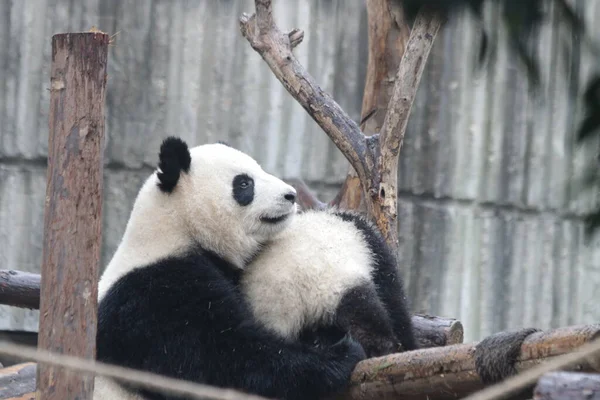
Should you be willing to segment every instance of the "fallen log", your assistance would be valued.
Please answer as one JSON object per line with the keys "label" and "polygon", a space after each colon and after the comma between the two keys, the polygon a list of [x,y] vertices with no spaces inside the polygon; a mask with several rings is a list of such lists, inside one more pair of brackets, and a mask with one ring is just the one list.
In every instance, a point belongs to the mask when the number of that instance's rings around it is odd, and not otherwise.
{"label": "fallen log", "polygon": [[573,372],[552,372],[544,375],[540,378],[534,391],[534,400],[553,400],[557,399],[574,400],[596,400],[600,399],[600,375],[587,373]]}
{"label": "fallen log", "polygon": [[36,385],[36,364],[29,362],[26,363],[15,365],[11,367],[0,369],[0,399],[23,400],[27,399],[27,400],[35,398]]}
{"label": "fallen log", "polygon": [[[477,372],[475,358],[476,343],[471,343],[425,349],[395,354],[363,361],[357,365],[352,377],[349,389],[338,398],[343,399],[426,399],[435,400],[460,398],[481,389],[485,386]],[[568,353],[600,336],[600,325],[587,325],[561,328],[531,334],[523,342],[514,365],[515,369],[520,372],[555,357]],[[587,372],[600,371],[599,366],[586,360],[573,368],[578,371]]]}
{"label": "fallen log", "polygon": [[[40,275],[36,274],[12,270],[0,270],[0,304],[8,305],[25,308],[38,309],[40,296]],[[457,319],[424,315],[414,315],[412,319],[415,327],[415,333],[417,340],[423,348],[449,345],[462,343],[463,339],[463,326]]]}

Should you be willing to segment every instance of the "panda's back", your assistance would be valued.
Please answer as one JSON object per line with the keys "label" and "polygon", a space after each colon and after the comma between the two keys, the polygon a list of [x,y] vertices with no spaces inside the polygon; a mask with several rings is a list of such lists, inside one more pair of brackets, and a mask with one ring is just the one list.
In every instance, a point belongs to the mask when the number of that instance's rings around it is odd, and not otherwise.
{"label": "panda's back", "polygon": [[342,298],[350,289],[371,282],[373,269],[373,255],[361,231],[352,223],[331,212],[321,211],[307,211],[296,216],[288,228],[281,233],[265,248],[247,268],[242,279],[242,287],[257,319],[272,330],[287,338],[294,338],[304,327],[331,321]]}

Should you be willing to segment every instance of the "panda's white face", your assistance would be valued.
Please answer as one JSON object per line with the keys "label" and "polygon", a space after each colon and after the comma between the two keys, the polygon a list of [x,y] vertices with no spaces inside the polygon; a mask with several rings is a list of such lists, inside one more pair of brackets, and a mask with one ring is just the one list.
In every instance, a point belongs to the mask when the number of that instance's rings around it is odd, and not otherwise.
{"label": "panda's white face", "polygon": [[195,234],[199,236],[203,244],[208,243],[222,254],[226,254],[234,250],[235,243],[244,241],[251,238],[258,242],[264,242],[286,227],[296,211],[296,192],[294,188],[272,175],[265,172],[255,160],[242,152],[223,144],[208,144],[190,149],[191,161],[188,173],[181,175],[179,183],[172,194],[177,195],[183,203],[182,211],[186,214],[183,218]]}
{"label": "panda's white face", "polygon": [[113,282],[133,268],[150,263],[164,257],[183,253],[199,246],[217,254],[239,268],[244,268],[265,242],[284,229],[296,213],[295,190],[284,182],[262,170],[256,161],[249,156],[224,144],[208,144],[189,149],[186,143],[177,138],[169,137],[161,145],[158,168],[143,185],[135,201],[122,241],[106,269],[99,284],[100,299]]}

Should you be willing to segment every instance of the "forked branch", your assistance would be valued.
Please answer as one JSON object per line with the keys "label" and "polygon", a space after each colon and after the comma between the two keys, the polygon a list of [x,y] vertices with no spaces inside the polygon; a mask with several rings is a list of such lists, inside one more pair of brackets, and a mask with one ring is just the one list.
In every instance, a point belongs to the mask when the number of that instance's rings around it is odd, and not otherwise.
{"label": "forked branch", "polygon": [[444,20],[441,14],[423,8],[416,17],[406,48],[397,71],[393,93],[389,103],[379,138],[380,146],[380,155],[377,160],[378,171],[375,175],[379,180],[379,184],[376,201],[372,203],[375,208],[372,213],[387,242],[394,248],[398,248],[397,215],[397,200],[398,170],[399,156],[411,110],[428,57],[436,36]]}
{"label": "forked branch", "polygon": [[[397,250],[397,171],[399,154],[410,111],[430,49],[443,20],[439,15],[430,12],[418,14],[404,55],[398,70],[392,98],[389,104],[381,135],[365,136],[359,127],[327,93],[322,90],[295,57],[292,50],[303,38],[303,32],[296,29],[287,34],[282,32],[273,21],[272,0],[255,0],[256,13],[251,15],[245,14],[240,18],[240,27],[243,35],[266,62],[276,77],[327,134],[344,155],[356,172],[365,197],[367,211],[393,249]],[[311,198],[311,203],[321,206],[322,202]]]}

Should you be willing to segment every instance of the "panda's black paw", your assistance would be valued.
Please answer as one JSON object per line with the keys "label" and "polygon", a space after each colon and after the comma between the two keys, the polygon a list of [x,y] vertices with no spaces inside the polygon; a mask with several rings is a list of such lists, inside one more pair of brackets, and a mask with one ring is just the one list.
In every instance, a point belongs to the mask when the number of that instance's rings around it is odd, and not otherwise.
{"label": "panda's black paw", "polygon": [[337,356],[341,357],[345,357],[351,362],[357,363],[362,360],[366,358],[366,353],[364,349],[361,344],[357,341],[347,332],[342,338],[331,346],[330,345],[330,350]]}

